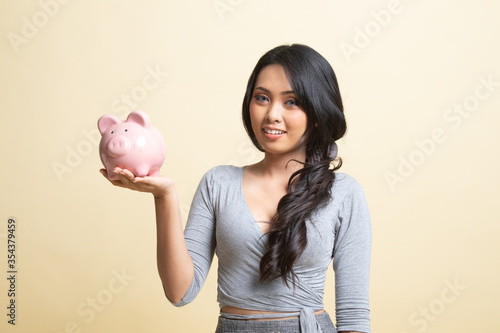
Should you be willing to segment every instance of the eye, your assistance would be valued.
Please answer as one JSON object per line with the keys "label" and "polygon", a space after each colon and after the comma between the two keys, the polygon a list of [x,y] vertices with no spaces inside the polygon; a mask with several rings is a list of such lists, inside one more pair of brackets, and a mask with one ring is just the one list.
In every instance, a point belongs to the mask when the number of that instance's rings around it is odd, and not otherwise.
{"label": "eye", "polygon": [[128,132],[128,129],[123,130],[126,132]]}
{"label": "eye", "polygon": [[114,134],[114,130],[110,132],[112,133],[110,134]]}
{"label": "eye", "polygon": [[286,103],[284,104],[292,106],[297,106],[299,105],[297,100],[295,99],[290,99],[284,102]]}
{"label": "eye", "polygon": [[270,100],[264,95],[258,95],[254,97],[257,102],[266,102]]}

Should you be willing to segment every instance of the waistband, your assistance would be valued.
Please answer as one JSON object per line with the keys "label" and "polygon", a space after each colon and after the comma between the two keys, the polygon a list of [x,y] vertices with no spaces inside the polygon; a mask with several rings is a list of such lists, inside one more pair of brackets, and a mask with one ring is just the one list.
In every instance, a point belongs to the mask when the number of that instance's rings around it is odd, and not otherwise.
{"label": "waistband", "polygon": [[269,319],[284,318],[299,317],[299,321],[300,327],[302,333],[322,333],[321,327],[314,314],[314,310],[310,307],[306,307],[297,312],[278,313],[267,314],[263,314],[243,315],[220,312],[220,316],[223,318],[237,320],[260,319]]}

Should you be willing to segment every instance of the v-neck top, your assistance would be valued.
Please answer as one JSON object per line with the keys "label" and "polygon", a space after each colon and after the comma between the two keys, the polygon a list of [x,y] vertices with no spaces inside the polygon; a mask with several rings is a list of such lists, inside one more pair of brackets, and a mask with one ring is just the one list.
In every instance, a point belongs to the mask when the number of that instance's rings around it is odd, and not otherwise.
{"label": "v-neck top", "polygon": [[[218,300],[220,307],[229,306],[251,310],[279,312],[290,312],[290,316],[299,316],[309,332],[319,332],[312,312],[323,309],[324,288],[327,270],[332,260],[335,273],[336,326],[339,331],[351,331],[370,332],[369,297],[369,278],[371,247],[371,222],[363,189],[354,178],[344,173],[337,172],[327,205],[315,211],[307,222],[307,246],[295,263],[294,270],[297,275],[294,288],[290,282],[288,288],[281,278],[260,283],[260,261],[267,248],[267,235],[263,233],[246,202],[242,189],[244,167],[218,166],[208,171],[201,180],[193,199],[185,231],[186,244],[194,265],[194,278],[185,296],[176,306],[182,306],[194,300],[205,282],[214,254],[218,257]],[[220,313],[224,317],[236,319],[261,318],[273,317],[269,315],[257,315],[245,316]]]}

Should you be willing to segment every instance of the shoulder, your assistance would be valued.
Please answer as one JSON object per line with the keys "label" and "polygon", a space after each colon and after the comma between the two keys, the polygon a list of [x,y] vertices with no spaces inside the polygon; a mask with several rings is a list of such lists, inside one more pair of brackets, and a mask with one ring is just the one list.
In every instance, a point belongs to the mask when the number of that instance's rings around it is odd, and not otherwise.
{"label": "shoulder", "polygon": [[339,196],[343,197],[348,196],[352,196],[352,195],[356,196],[360,195],[364,196],[364,190],[361,184],[352,176],[342,172],[336,172],[336,174],[332,189],[332,196]]}
{"label": "shoulder", "polygon": [[370,230],[370,217],[367,199],[363,188],[359,182],[353,177],[344,173],[337,173],[332,192],[333,201],[337,201],[339,205],[339,217],[342,221],[346,219],[351,220],[350,225],[354,224],[358,225],[367,230]]}
{"label": "shoulder", "polygon": [[228,165],[220,165],[210,168],[204,175],[200,183],[204,183],[211,188],[220,187],[225,187],[238,186],[241,182],[244,167],[239,167]]}
{"label": "shoulder", "polygon": [[369,219],[368,204],[364,189],[360,183],[354,177],[344,173],[336,173],[336,177],[331,192],[331,199],[338,205],[339,211],[339,216],[349,215],[354,211],[356,211],[358,215],[362,215]]}
{"label": "shoulder", "polygon": [[213,167],[207,171],[203,177],[208,178],[212,180],[227,180],[233,178],[237,178],[241,175],[243,171],[243,167],[239,167],[230,165],[221,165]]}
{"label": "shoulder", "polygon": [[241,180],[242,168],[226,165],[219,166],[213,167],[204,174],[199,183],[195,196],[195,200],[202,198],[202,200],[206,200],[214,204],[220,201],[224,197],[232,195],[236,190],[240,188]]}

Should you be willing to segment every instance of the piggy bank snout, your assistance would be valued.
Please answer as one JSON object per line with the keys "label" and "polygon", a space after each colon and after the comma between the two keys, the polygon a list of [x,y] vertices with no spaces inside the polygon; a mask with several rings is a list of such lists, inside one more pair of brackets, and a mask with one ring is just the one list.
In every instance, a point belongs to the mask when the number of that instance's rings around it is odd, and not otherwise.
{"label": "piggy bank snout", "polygon": [[107,146],[107,150],[108,154],[112,157],[119,157],[125,155],[131,148],[131,143],[130,139],[124,136],[118,136],[113,138],[108,142]]}

